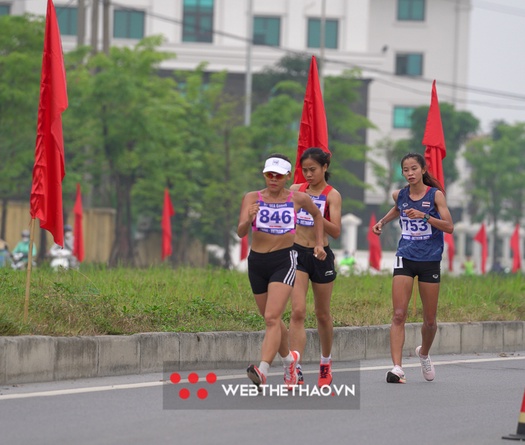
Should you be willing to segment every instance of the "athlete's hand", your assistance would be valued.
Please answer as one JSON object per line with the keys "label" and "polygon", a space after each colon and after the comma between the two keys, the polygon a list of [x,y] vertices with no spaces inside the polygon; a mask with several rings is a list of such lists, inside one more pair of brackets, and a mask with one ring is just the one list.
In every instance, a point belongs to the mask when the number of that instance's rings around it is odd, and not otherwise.
{"label": "athlete's hand", "polygon": [[314,257],[319,260],[322,261],[323,261],[326,259],[327,255],[322,245],[318,246],[320,245],[314,247]]}
{"label": "athlete's hand", "polygon": [[259,210],[259,204],[257,201],[249,206],[248,212],[251,223],[252,222],[254,221]]}
{"label": "athlete's hand", "polygon": [[421,212],[420,210],[412,209],[407,209],[409,210],[405,210],[405,214],[411,219],[421,219],[424,217],[425,213]]}

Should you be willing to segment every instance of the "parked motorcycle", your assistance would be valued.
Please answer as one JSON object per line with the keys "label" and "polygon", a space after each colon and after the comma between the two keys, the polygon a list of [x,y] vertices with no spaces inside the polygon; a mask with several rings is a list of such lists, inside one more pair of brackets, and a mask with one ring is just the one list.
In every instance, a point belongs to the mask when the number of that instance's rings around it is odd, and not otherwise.
{"label": "parked motorcycle", "polygon": [[[27,254],[20,252],[16,252],[18,253],[13,253],[11,256],[11,267],[15,270],[26,270],[27,268],[28,258]],[[32,268],[36,268],[36,263],[34,259],[32,262]]]}
{"label": "parked motorcycle", "polygon": [[54,245],[50,250],[51,261],[50,265],[53,270],[57,271],[60,269],[73,269],[78,268],[78,262],[76,258],[73,254],[71,250],[67,248],[62,248],[58,245]]}

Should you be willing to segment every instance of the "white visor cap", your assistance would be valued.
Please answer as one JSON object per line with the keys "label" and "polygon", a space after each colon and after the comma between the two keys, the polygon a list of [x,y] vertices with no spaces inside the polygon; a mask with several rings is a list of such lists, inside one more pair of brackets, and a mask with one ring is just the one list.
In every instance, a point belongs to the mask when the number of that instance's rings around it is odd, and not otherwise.
{"label": "white visor cap", "polygon": [[291,172],[291,166],[290,162],[280,158],[272,157],[266,160],[264,168],[263,173],[270,172],[277,173],[285,175]]}

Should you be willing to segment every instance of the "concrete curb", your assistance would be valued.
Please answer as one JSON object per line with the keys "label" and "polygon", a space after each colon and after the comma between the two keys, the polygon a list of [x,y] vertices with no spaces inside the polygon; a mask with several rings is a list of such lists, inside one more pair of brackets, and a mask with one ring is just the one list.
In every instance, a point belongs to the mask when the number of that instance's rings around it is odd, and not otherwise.
{"label": "concrete curb", "polygon": [[[126,336],[62,337],[35,336],[0,337],[0,384],[12,384],[162,372],[164,364],[169,362],[172,372],[174,363],[181,369],[198,369],[200,364],[220,363],[221,367],[227,367],[228,362],[259,362],[260,346],[264,335],[263,331],[253,332],[158,333],[145,333]],[[525,351],[525,321],[503,322],[441,323],[432,348],[432,354],[504,352]],[[379,326],[335,328],[332,358],[336,361],[347,361],[390,357],[389,340],[389,324]],[[307,344],[303,359],[304,363],[318,362],[320,355],[317,330],[307,330]],[[404,354],[412,355],[421,338],[421,323],[407,324]]]}

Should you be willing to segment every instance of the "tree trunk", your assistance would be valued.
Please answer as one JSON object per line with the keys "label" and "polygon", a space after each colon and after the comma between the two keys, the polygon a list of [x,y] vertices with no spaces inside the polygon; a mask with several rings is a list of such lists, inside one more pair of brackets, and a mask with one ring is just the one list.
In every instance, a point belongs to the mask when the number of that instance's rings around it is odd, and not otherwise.
{"label": "tree trunk", "polygon": [[111,252],[109,262],[109,267],[115,267],[118,265],[135,266],[135,262],[131,226],[131,198],[130,194],[133,181],[129,176],[121,175],[116,175],[116,190],[117,194],[116,213],[115,240]]}

